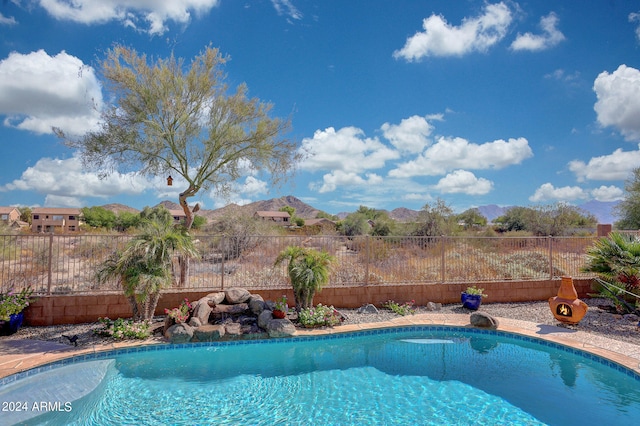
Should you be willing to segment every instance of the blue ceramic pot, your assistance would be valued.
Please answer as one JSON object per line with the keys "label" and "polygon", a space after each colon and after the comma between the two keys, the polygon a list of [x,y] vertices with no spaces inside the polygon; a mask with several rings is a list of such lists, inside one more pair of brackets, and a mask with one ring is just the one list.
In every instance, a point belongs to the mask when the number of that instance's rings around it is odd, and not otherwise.
{"label": "blue ceramic pot", "polygon": [[25,313],[21,312],[16,314],[11,314],[9,321],[5,321],[0,328],[0,335],[10,335],[16,333],[22,324],[24,319],[24,314]]}
{"label": "blue ceramic pot", "polygon": [[476,310],[480,307],[482,299],[482,295],[476,294],[468,294],[464,292],[461,295],[461,301],[464,307],[471,310]]}

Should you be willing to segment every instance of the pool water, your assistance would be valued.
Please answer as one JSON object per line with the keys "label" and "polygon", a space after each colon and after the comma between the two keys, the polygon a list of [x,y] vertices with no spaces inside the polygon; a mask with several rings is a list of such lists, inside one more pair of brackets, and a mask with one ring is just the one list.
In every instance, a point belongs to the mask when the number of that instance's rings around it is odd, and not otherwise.
{"label": "pool water", "polygon": [[[70,404],[72,409],[46,413],[29,420],[29,424],[64,425],[165,425],[223,424],[236,425],[382,424],[535,425],[635,424],[640,417],[640,378],[628,370],[613,367],[607,361],[556,345],[514,335],[448,327],[412,327],[312,338],[282,339],[250,342],[180,345],[123,353],[113,352],[102,357],[107,361],[102,381],[92,390]],[[8,387],[16,396],[20,386],[20,380],[0,388],[0,396],[6,399]]]}

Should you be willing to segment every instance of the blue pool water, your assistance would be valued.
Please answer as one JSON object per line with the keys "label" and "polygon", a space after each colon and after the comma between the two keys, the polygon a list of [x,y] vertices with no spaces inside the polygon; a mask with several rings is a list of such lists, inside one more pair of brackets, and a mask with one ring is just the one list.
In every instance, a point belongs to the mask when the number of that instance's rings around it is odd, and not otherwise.
{"label": "blue pool water", "polygon": [[[61,398],[59,406],[45,407],[46,413],[34,413],[30,401],[27,405],[28,424],[59,425],[184,425],[207,424],[251,425],[368,424],[426,425],[430,424],[455,425],[537,425],[636,424],[640,416],[640,377],[631,371],[594,356],[530,338],[504,333],[452,327],[431,327],[426,326],[382,330],[314,338],[300,338],[227,343],[178,345],[136,349],[65,361],[62,366],[48,367],[39,374],[4,383],[0,390],[0,401],[34,398]],[[47,377],[57,379],[54,390],[46,391]],[[74,382],[84,383],[77,390],[72,387]],[[26,419],[13,417],[18,422]]]}

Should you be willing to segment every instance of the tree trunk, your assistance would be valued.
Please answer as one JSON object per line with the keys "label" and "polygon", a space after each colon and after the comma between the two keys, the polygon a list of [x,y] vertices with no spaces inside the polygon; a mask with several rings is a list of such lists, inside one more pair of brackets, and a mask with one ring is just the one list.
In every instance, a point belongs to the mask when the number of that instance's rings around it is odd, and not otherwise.
{"label": "tree trunk", "polygon": [[128,296],[127,299],[129,302],[132,309],[132,316],[134,321],[138,321],[140,318],[140,312],[138,306],[138,304],[135,298],[135,296]]}
{"label": "tree trunk", "polygon": [[[190,230],[194,219],[192,210],[188,207],[187,198],[193,196],[197,192],[198,188],[191,184],[185,192],[179,194],[179,203],[185,213],[186,217],[184,226],[187,231]],[[188,286],[189,280],[189,258],[179,255],[178,260],[180,267],[180,274],[178,282],[180,288]],[[198,208],[198,204],[194,209]]]}

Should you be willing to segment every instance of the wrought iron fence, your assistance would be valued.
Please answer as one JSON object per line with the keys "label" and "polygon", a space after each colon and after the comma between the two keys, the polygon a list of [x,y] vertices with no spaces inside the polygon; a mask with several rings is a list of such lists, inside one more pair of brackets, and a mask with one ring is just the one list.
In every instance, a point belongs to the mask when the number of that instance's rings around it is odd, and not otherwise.
{"label": "wrought iron fence", "polygon": [[[586,248],[594,242],[594,237],[391,237],[294,236],[227,236],[211,235],[197,237],[196,243],[202,258],[190,261],[188,286],[183,289],[222,289],[232,287],[271,288],[289,288],[286,265],[274,266],[274,260],[286,246],[295,245],[325,250],[335,257],[328,286],[338,286],[464,282],[480,282],[514,280],[537,280],[569,275],[575,277],[587,276],[579,270],[584,265]],[[119,290],[117,281],[99,285],[95,277],[96,269],[115,251],[124,248],[131,237],[124,235],[0,235],[0,290],[32,286],[38,294],[95,293]]]}

